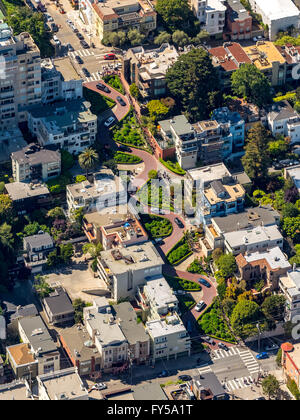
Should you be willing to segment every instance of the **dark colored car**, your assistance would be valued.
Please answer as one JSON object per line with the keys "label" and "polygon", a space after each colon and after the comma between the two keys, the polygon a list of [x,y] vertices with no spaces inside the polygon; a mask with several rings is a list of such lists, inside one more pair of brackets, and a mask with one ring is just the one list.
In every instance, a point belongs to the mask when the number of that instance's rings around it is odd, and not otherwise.
{"label": "dark colored car", "polygon": [[82,34],[78,32],[77,31],[76,36],[77,36],[79,40],[84,40],[84,38]]}
{"label": "dark colored car", "polygon": [[118,150],[125,152],[131,152],[131,150],[128,146],[120,145],[118,148]]}
{"label": "dark colored car", "polygon": [[126,106],[126,104],[124,100],[119,96],[116,97],[118,98],[116,98],[118,102],[119,102],[121,106]]}
{"label": "dark colored car", "polygon": [[177,216],[174,220],[174,221],[177,225],[179,228],[184,228],[184,226],[180,219],[178,219]]}
{"label": "dark colored car", "polygon": [[50,26],[51,26],[51,30],[54,32],[58,32],[58,26],[54,23],[52,22]]}
{"label": "dark colored car", "polygon": [[178,376],[179,379],[183,381],[188,381],[192,380],[192,377],[189,375],[182,375]]}
{"label": "dark colored car", "polygon": [[89,44],[84,40],[80,40],[80,43],[84,49],[90,48]]}
{"label": "dark colored car", "polygon": [[84,68],[82,68],[82,70],[85,76],[88,77],[90,76],[90,71],[89,73],[88,69]]}
{"label": "dark colored car", "polygon": [[96,86],[96,88],[107,93],[110,93],[111,91],[108,87],[101,83],[98,83]]}
{"label": "dark colored car", "polygon": [[164,370],[157,376],[160,377],[167,377],[168,376],[168,372],[165,370]]}
{"label": "dark colored car", "polygon": [[228,351],[228,348],[224,343],[220,342],[219,341],[218,346],[219,348],[224,350],[227,351]]}
{"label": "dark colored car", "polygon": [[78,64],[83,64],[83,61],[81,57],[77,55],[75,56],[75,60],[76,60]]}
{"label": "dark colored car", "polygon": [[206,280],[202,278],[199,278],[198,280],[200,284],[206,286],[208,288],[212,287],[211,286],[211,284]]}

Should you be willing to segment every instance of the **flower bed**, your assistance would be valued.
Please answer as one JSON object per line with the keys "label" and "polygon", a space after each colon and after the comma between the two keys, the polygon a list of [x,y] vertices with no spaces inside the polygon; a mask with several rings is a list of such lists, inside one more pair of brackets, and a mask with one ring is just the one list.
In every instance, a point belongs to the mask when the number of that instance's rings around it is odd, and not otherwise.
{"label": "flower bed", "polygon": [[172,234],[173,228],[172,223],[167,219],[163,217],[150,215],[144,214],[146,215],[141,215],[141,219],[143,223],[145,228],[152,238],[157,238],[166,237]]}
{"label": "flower bed", "polygon": [[185,237],[183,237],[180,241],[175,244],[171,250],[166,255],[168,260],[172,265],[176,265],[183,261],[186,258],[191,255],[192,255],[192,252],[189,245],[186,241]]}
{"label": "flower bed", "polygon": [[104,75],[103,81],[113,88],[119,92],[124,95],[125,93],[125,91],[121,81],[118,75],[106,75],[105,77]]}
{"label": "flower bed", "polygon": [[174,173],[178,174],[179,175],[185,175],[186,171],[181,168],[178,162],[173,162],[169,160],[167,161],[162,160],[164,159],[159,158],[159,161],[168,169]]}
{"label": "flower bed", "polygon": [[132,147],[145,148],[146,146],[145,140],[142,133],[141,129],[134,115],[133,116],[131,112],[127,117],[123,119],[122,124],[113,128],[113,140],[118,143],[125,144]]}
{"label": "flower bed", "polygon": [[201,291],[201,285],[197,283],[178,277],[166,275],[164,275],[168,283],[172,289],[176,290],[195,291]]}
{"label": "flower bed", "polygon": [[129,153],[121,152],[116,152],[116,153],[114,156],[114,160],[119,164],[138,164],[142,162],[142,159],[139,157],[135,155]]}

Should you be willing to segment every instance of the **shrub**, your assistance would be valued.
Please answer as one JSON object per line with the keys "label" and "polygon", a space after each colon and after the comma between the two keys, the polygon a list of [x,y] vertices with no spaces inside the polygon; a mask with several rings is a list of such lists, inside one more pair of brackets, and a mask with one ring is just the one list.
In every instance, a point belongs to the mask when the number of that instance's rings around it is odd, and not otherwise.
{"label": "shrub", "polygon": [[296,400],[300,400],[300,393],[298,388],[296,382],[289,377],[288,376],[287,385],[287,386],[290,391],[294,396]]}
{"label": "shrub", "polygon": [[125,163],[130,164],[137,164],[143,161],[142,160],[139,156],[133,155],[129,153],[121,152],[117,152],[114,156],[114,160],[119,164]]}
{"label": "shrub", "polygon": [[119,76],[115,75],[105,75],[103,79],[105,83],[106,83],[119,92],[124,95],[125,93],[125,91]]}
{"label": "shrub", "polygon": [[173,162],[169,160],[168,161],[164,161],[164,160],[160,158],[159,161],[167,168],[171,171],[179,175],[185,175],[186,171],[181,168],[178,162]]}
{"label": "shrub", "polygon": [[166,237],[172,234],[173,228],[172,223],[167,219],[159,216],[147,215],[143,215],[142,218],[145,228],[152,238]]}

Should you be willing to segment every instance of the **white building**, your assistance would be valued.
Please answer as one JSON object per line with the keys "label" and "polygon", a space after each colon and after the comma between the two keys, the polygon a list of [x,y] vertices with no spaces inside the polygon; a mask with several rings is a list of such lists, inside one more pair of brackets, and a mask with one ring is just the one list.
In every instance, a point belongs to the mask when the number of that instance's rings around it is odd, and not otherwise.
{"label": "white building", "polygon": [[210,35],[222,34],[225,23],[225,15],[227,8],[225,5],[226,1],[224,0],[191,0],[191,4],[193,12],[199,20],[201,25],[202,25],[202,29],[206,30]]}
{"label": "white building", "polygon": [[300,165],[296,165],[290,168],[285,168],[284,171],[284,175],[287,180],[287,178],[291,179],[298,190],[299,194],[300,192]]}
{"label": "white building", "polygon": [[77,368],[71,368],[62,370],[41,375],[36,378],[37,380],[39,400],[87,400],[89,399],[88,392],[83,383],[80,377],[77,372]]}
{"label": "white building", "polygon": [[91,212],[97,210],[99,211],[104,208],[109,207],[114,207],[127,203],[127,192],[124,184],[120,177],[114,175],[110,169],[103,169],[94,174],[94,181],[92,182],[87,180],[80,183],[71,184],[67,186],[67,195],[68,213],[71,214],[74,210],[82,208],[85,213]]}
{"label": "white building", "polygon": [[95,142],[97,131],[97,116],[92,113],[90,109],[91,104],[81,99],[77,100],[58,102],[41,106],[36,106],[28,108],[28,127],[32,135],[36,136],[38,141],[41,146],[46,146],[53,145],[60,149],[65,149],[71,153],[77,154],[89,147]]}
{"label": "white building", "polygon": [[268,125],[274,137],[278,135],[283,135],[290,138],[291,144],[300,142],[300,118],[299,114],[295,111],[287,101],[282,102],[284,103],[275,104],[272,106],[272,110],[267,114],[267,119]]}
{"label": "white building", "polygon": [[287,302],[286,309],[286,315],[285,317],[286,321],[291,321],[295,315],[300,315],[300,268],[296,268],[294,267],[292,271],[289,271],[286,275],[279,277],[279,287],[286,298]]}
{"label": "white building", "polygon": [[164,320],[158,319],[153,320],[146,323],[146,330],[150,336],[151,342],[151,351],[154,364],[157,359],[164,358],[176,358],[179,356],[189,356],[191,351],[191,345],[190,338],[179,316],[176,313],[166,317]]}
{"label": "white building", "polygon": [[84,322],[88,333],[100,354],[101,356],[101,369],[107,371],[116,368],[124,368],[127,366],[128,356],[128,343],[120,327],[119,322],[111,313],[111,308],[106,298],[102,297],[94,300],[92,307],[86,307],[83,312]]}
{"label": "white building", "polygon": [[138,291],[138,287],[145,285],[148,279],[162,274],[162,270],[163,262],[152,242],[144,242],[146,243],[130,246],[125,248],[103,251],[98,259],[98,276],[104,280],[111,291],[112,297],[115,301],[129,297],[134,297]]}
{"label": "white building", "polygon": [[292,0],[249,0],[253,12],[260,14],[262,18],[264,24],[268,25],[269,29],[269,37],[271,41],[274,41],[278,32],[282,30],[285,31],[291,26],[294,26],[297,30],[299,27],[299,22],[300,12]]}
{"label": "white building", "polygon": [[260,252],[265,251],[269,248],[278,247],[282,250],[283,244],[283,237],[275,224],[270,226],[258,226],[253,229],[249,230],[241,230],[230,232],[224,234],[224,242],[225,250],[229,253],[233,253],[233,255],[243,254],[247,252],[252,253],[256,251]]}

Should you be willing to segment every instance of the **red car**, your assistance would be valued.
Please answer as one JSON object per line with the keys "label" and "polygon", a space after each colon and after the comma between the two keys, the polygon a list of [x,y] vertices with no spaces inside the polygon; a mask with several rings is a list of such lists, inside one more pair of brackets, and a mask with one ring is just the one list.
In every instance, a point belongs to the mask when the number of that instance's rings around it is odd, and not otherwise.
{"label": "red car", "polygon": [[112,53],[109,53],[104,55],[104,60],[112,60],[116,59],[116,55]]}

